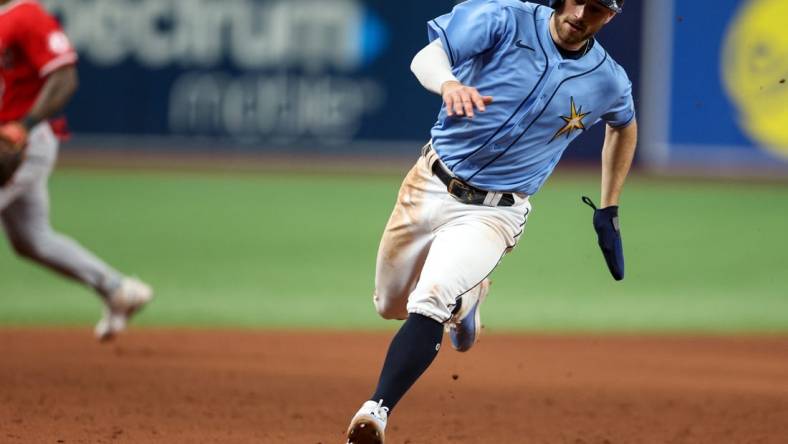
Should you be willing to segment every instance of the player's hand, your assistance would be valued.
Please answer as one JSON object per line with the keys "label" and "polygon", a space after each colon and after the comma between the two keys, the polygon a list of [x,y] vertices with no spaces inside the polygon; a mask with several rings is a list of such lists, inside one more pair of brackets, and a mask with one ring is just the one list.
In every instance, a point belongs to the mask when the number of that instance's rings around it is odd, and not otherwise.
{"label": "player's hand", "polygon": [[474,108],[481,112],[486,111],[486,105],[493,103],[493,97],[489,96],[482,96],[476,88],[466,86],[457,81],[452,80],[444,83],[441,88],[442,95],[446,108],[448,116],[466,116],[469,118],[474,118]]}
{"label": "player's hand", "polygon": [[28,131],[20,122],[8,122],[0,126],[0,139],[8,143],[17,150],[21,150],[27,145]]}
{"label": "player's hand", "polygon": [[14,175],[21,165],[25,157],[26,129],[22,127],[22,132],[13,124],[0,125],[0,187],[4,187],[9,184]]}
{"label": "player's hand", "polygon": [[623,248],[619,225],[618,206],[614,206],[598,209],[596,207],[589,197],[583,196],[582,201],[594,209],[593,221],[593,225],[598,237],[598,243],[606,262],[610,272],[615,280],[619,281],[624,278],[624,261]]}

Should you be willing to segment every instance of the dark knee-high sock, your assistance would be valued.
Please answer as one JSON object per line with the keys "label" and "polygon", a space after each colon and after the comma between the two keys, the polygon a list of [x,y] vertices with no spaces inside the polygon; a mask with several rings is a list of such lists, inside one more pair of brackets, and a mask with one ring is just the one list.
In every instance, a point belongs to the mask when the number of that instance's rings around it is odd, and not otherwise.
{"label": "dark knee-high sock", "polygon": [[443,335],[443,325],[428,317],[411,313],[392,341],[385,360],[376,391],[371,399],[377,401],[383,399],[383,405],[392,410],[404,395],[431,364],[438,353]]}

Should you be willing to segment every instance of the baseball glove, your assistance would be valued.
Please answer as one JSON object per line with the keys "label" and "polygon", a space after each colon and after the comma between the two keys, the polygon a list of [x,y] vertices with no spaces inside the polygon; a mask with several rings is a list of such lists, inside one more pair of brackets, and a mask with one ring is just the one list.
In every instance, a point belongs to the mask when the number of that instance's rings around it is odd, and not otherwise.
{"label": "baseball glove", "polygon": [[0,126],[0,187],[5,187],[9,182],[23,161],[25,156],[25,148],[27,141],[27,131],[22,125],[16,122],[12,122]]}

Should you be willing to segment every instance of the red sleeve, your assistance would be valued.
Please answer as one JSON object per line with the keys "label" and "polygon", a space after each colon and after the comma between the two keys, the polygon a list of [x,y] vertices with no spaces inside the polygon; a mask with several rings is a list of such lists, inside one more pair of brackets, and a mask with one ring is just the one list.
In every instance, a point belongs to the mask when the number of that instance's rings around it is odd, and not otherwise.
{"label": "red sleeve", "polygon": [[55,19],[46,12],[40,5],[34,4],[24,5],[23,20],[25,25],[20,36],[20,45],[29,61],[36,69],[41,77],[45,77],[54,71],[64,66],[75,64],[77,60],[77,55],[69,40]]}

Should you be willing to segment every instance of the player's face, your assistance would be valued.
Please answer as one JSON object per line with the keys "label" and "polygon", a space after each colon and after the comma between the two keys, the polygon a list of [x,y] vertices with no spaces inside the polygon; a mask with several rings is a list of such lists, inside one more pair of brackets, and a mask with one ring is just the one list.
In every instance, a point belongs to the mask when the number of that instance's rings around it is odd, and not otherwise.
{"label": "player's face", "polygon": [[613,11],[595,0],[565,0],[562,8],[556,12],[556,20],[555,24],[557,33],[561,43],[572,46],[580,44],[594,35],[616,15]]}

